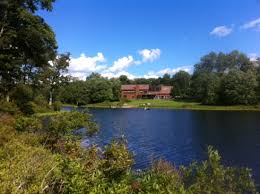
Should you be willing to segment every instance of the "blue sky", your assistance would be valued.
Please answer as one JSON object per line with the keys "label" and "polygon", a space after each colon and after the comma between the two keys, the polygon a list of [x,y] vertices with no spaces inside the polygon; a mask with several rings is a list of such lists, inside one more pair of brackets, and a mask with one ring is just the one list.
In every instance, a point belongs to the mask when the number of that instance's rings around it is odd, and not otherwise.
{"label": "blue sky", "polygon": [[98,72],[107,77],[116,77],[120,75],[125,74],[131,78],[138,77],[156,77],[166,73],[174,74],[178,70],[183,69],[191,72],[194,64],[199,61],[200,57],[212,51],[219,51],[228,52],[234,49],[237,49],[251,56],[260,55],[260,0],[198,0],[194,1],[188,0],[57,0],[52,13],[44,12],[39,12],[55,31],[59,47],[59,52],[71,52],[71,64],[69,69],[72,75],[83,78],[93,71]]}

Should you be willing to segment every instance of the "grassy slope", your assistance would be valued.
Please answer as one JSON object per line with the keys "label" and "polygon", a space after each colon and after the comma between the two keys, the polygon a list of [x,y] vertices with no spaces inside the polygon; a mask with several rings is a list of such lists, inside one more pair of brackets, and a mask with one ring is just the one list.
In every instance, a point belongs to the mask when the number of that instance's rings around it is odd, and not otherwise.
{"label": "grassy slope", "polygon": [[[185,102],[170,100],[153,100],[150,99],[146,100],[132,100],[131,102],[125,103],[128,107],[134,108],[138,108],[146,106],[144,104],[150,103],[149,107],[154,108],[159,108],[180,109],[201,110],[216,110],[235,111],[243,110],[246,111],[260,111],[260,105],[250,105],[246,106],[246,105],[226,106],[213,106],[203,105],[199,103],[193,102]],[[110,102],[105,102],[103,103],[91,104],[86,107],[106,108],[110,108],[112,106],[117,106],[118,102],[114,102],[108,103]]]}

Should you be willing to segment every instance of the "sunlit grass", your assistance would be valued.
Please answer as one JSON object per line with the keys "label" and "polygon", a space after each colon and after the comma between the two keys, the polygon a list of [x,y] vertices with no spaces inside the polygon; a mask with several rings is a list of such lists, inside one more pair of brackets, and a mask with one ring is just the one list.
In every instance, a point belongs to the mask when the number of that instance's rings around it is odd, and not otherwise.
{"label": "sunlit grass", "polygon": [[126,108],[141,108],[145,107],[156,108],[180,109],[199,110],[214,110],[235,111],[260,111],[260,105],[237,105],[231,106],[203,105],[201,103],[195,102],[178,101],[174,100],[164,100],[144,99],[141,99],[137,100],[132,100],[128,102],[123,103],[123,107],[119,102],[107,102],[92,104],[87,105],[87,107],[92,108],[121,108],[119,107]]}

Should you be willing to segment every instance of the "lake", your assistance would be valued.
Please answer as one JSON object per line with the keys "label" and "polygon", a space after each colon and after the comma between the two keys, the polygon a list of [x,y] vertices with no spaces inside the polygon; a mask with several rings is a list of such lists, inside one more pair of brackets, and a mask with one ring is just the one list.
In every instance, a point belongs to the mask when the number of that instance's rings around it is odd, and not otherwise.
{"label": "lake", "polygon": [[167,110],[169,109],[153,109],[149,110],[137,109],[91,109],[90,111],[101,127],[100,131],[96,136],[91,139],[87,138],[83,141],[83,145],[87,146],[91,143],[96,143],[100,145],[105,145],[112,139],[124,136],[127,140],[129,149],[133,152],[136,164],[134,168],[139,169],[143,169],[148,167],[152,159],[156,159],[163,158],[177,165],[186,165],[195,160],[201,160],[205,159],[207,146],[211,145],[218,150],[223,158],[224,164],[241,167],[248,167],[253,169],[254,177],[259,184],[260,182],[260,112],[235,112],[213,111]]}

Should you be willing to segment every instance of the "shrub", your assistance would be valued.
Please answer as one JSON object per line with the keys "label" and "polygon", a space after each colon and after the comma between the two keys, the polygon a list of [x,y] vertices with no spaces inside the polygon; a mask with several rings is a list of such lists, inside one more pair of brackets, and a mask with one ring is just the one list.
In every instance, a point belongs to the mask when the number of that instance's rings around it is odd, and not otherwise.
{"label": "shrub", "polygon": [[90,137],[91,136],[95,134],[99,131],[99,125],[97,124],[95,123],[97,122],[89,121],[87,125],[87,133]]}
{"label": "shrub", "polygon": [[12,96],[14,99],[17,105],[20,107],[29,102],[33,100],[33,92],[31,87],[27,85],[23,84],[21,84],[17,86],[14,91]]}
{"label": "shrub", "polygon": [[35,97],[34,102],[36,105],[34,109],[35,112],[38,113],[50,112],[51,110],[51,108],[49,106],[47,101],[44,96],[40,95],[39,95]]}
{"label": "shrub", "polygon": [[14,117],[8,114],[4,113],[0,113],[0,122],[2,126],[13,126],[15,122],[15,121]]}
{"label": "shrub", "polygon": [[103,166],[105,174],[110,178],[118,178],[123,175],[124,175],[129,171],[131,166],[132,166],[133,162],[132,154],[129,152],[125,144],[120,142],[114,141],[109,145],[105,147],[104,153],[104,157],[105,161]]}
{"label": "shrub", "polygon": [[62,106],[62,103],[60,101],[56,101],[53,103],[53,107],[54,111],[60,111]]}
{"label": "shrub", "polygon": [[32,117],[28,117],[20,116],[16,118],[15,126],[14,126],[17,131],[29,131],[34,132],[39,130],[42,129],[42,123],[39,119]]}
{"label": "shrub", "polygon": [[11,114],[12,115],[21,113],[20,112],[20,111],[16,104],[12,102],[0,101],[0,112],[3,112]]}
{"label": "shrub", "polygon": [[61,136],[67,134],[71,134],[74,130],[86,127],[87,129],[96,131],[97,129],[96,125],[95,125],[91,119],[90,115],[86,113],[82,113],[74,111],[71,112],[63,112],[59,114],[51,116],[47,116],[45,120],[46,120],[46,127],[45,125],[46,130],[56,135]]}
{"label": "shrub", "polygon": [[52,193],[52,189],[56,181],[54,176],[57,164],[57,160],[56,160],[54,155],[47,150],[42,147],[29,146],[21,142],[19,135],[18,137],[12,138],[9,142],[5,144],[4,148],[0,147],[1,158],[0,169],[0,193]]}
{"label": "shrub", "polygon": [[251,177],[251,171],[246,168],[240,168],[226,167],[220,164],[221,157],[218,152],[210,146],[208,148],[208,159],[200,164],[198,163],[194,163],[187,167],[182,167],[181,171],[183,175],[183,179],[186,190],[191,193],[251,193],[256,193],[255,183]]}
{"label": "shrub", "polygon": [[37,105],[33,102],[31,101],[27,103],[20,106],[20,110],[26,115],[32,115],[36,113]]}

